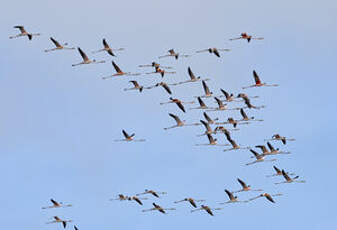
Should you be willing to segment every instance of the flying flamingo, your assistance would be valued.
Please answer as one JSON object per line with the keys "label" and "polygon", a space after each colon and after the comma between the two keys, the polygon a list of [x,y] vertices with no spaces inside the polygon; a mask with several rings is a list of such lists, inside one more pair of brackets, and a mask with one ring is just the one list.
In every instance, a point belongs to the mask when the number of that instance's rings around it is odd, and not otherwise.
{"label": "flying flamingo", "polygon": [[213,48],[209,48],[207,49],[196,51],[196,53],[208,52],[212,54],[212,53],[218,57],[220,57],[220,55],[219,51],[230,51],[230,49],[221,49]]}
{"label": "flying flamingo", "polygon": [[228,144],[217,144],[217,139],[214,139],[211,134],[206,134],[208,138],[209,142],[208,144],[196,144],[196,146],[210,146],[208,145],[215,146],[228,146]]}
{"label": "flying flamingo", "polygon": [[72,222],[72,220],[63,220],[58,217],[59,216],[54,216],[53,219],[54,217],[54,221],[47,222],[46,224],[57,223],[62,223],[63,227],[66,228],[67,221],[68,222]]}
{"label": "flying flamingo", "polygon": [[82,62],[76,64],[72,64],[72,66],[76,66],[86,64],[94,64],[105,63],[105,61],[104,60],[100,61],[96,61],[95,59],[91,60],[87,57],[87,55],[81,50],[82,49],[78,47],[78,50],[83,60]]}
{"label": "flying flamingo", "polygon": [[225,97],[226,99],[222,101],[228,102],[232,102],[236,101],[235,98],[234,94],[232,93],[230,94],[226,91],[222,89],[219,90],[221,91],[223,95],[217,96],[221,98],[221,97]]}
{"label": "flying flamingo", "polygon": [[154,207],[154,208],[142,210],[142,212],[145,212],[157,210],[162,213],[165,214],[166,214],[165,210],[177,210],[174,208],[163,208],[155,203],[152,203]]}
{"label": "flying flamingo", "polygon": [[164,192],[157,192],[153,190],[144,189],[146,190],[142,193],[136,194],[136,196],[147,194],[150,194],[158,198],[159,198],[159,194],[162,194],[163,195],[168,193]]}
{"label": "flying flamingo", "polygon": [[161,66],[159,63],[153,62],[150,64],[140,65],[137,67],[156,67],[154,68],[159,67],[167,69],[173,69],[173,67],[165,66]]}
{"label": "flying flamingo", "polygon": [[[176,85],[192,82],[196,82],[202,80],[200,76],[196,77],[192,71],[190,67],[188,67],[188,72],[190,79],[182,82],[175,83],[172,85]],[[211,79],[207,78],[205,79],[203,79],[203,81],[207,81]]]}
{"label": "flying flamingo", "polygon": [[214,216],[213,212],[211,211],[214,210],[220,210],[223,208],[210,208],[210,207],[205,205],[201,205],[201,206],[200,208],[191,210],[191,212],[193,212],[201,210],[205,210],[209,215]]}
{"label": "flying flamingo", "polygon": [[272,139],[265,139],[265,141],[271,141],[278,140],[282,141],[282,142],[285,146],[286,142],[287,141],[295,141],[295,139],[291,138],[287,138],[283,136],[281,136],[278,134],[274,134],[272,137]]}
{"label": "flying flamingo", "polygon": [[238,121],[258,121],[260,122],[264,120],[262,119],[256,119],[253,117],[248,117],[243,108],[241,108],[240,111],[240,113],[242,117],[242,119]]}
{"label": "flying flamingo", "polygon": [[[175,103],[184,113],[186,112],[184,107],[183,104],[184,103],[191,103],[191,102],[182,102],[181,100],[174,98],[170,97],[169,99],[171,100],[168,102],[160,103],[161,105],[171,103]],[[193,103],[195,102],[192,102],[192,104]]]}
{"label": "flying flamingo", "polygon": [[51,201],[53,205],[52,206],[42,207],[42,209],[58,208],[61,207],[72,207],[72,205],[70,204],[63,204],[62,202],[58,202],[53,199],[50,199],[50,201]]}
{"label": "flying flamingo", "polygon": [[172,94],[172,92],[169,87],[167,83],[163,82],[159,82],[161,83],[158,83],[152,86],[146,87],[144,88],[146,89],[150,89],[161,86],[165,89],[167,93]]}
{"label": "flying flamingo", "polygon": [[26,36],[30,39],[28,40],[32,40],[32,37],[35,36],[39,36],[42,34],[38,33],[34,33],[36,34],[29,33],[25,30],[24,26],[15,26],[13,27],[19,29],[21,33],[17,35],[8,37],[11,39],[20,37],[25,36]]}
{"label": "flying flamingo", "polygon": [[133,138],[135,135],[135,133],[134,133],[130,135],[124,130],[122,130],[122,133],[125,138],[126,139],[121,139],[115,140],[115,142],[124,141],[129,142],[133,141],[134,142],[143,142],[146,140],[144,139],[133,139]]}
{"label": "flying flamingo", "polygon": [[270,142],[267,142],[267,145],[270,150],[270,153],[267,155],[271,155],[284,154],[291,154],[291,152],[280,151],[279,148],[275,149],[271,144]]}
{"label": "flying flamingo", "polygon": [[188,202],[195,208],[197,208],[196,202],[203,202],[206,200],[196,200],[192,198],[185,198],[185,199],[173,202],[176,203],[184,202]]}
{"label": "flying flamingo", "polygon": [[116,55],[112,52],[114,51],[121,51],[125,49],[123,48],[114,49],[110,48],[110,47],[106,41],[105,37],[103,40],[103,44],[104,48],[96,51],[91,52],[94,53],[96,53],[105,51],[112,56],[114,56]]}
{"label": "flying flamingo", "polygon": [[232,124],[235,129],[237,125],[239,124],[243,125],[241,124],[250,124],[250,122],[243,122],[240,120],[235,120],[231,117],[229,117],[226,122],[218,122],[215,124]]}
{"label": "flying flamingo", "polygon": [[205,118],[206,119],[208,124],[217,124],[216,121],[220,119],[219,118],[211,119],[206,112],[203,112],[203,114]]}
{"label": "flying flamingo", "polygon": [[177,124],[176,125],[165,128],[163,129],[166,130],[178,127],[189,126],[197,126],[201,124],[199,123],[186,124],[185,121],[181,121],[181,119],[177,116],[171,113],[169,113],[169,117],[170,116],[175,120]]}
{"label": "flying flamingo", "polygon": [[253,77],[254,75],[255,84],[253,85],[248,86],[244,87],[241,88],[244,89],[255,87],[260,87],[264,86],[271,87],[275,87],[279,85],[277,84],[269,84],[271,85],[264,83],[262,83],[258,75],[254,69],[253,72]]}
{"label": "flying flamingo", "polygon": [[283,170],[282,169],[282,174],[286,181],[275,183],[276,185],[280,184],[289,183],[304,183],[307,181],[303,180],[297,180],[299,177],[300,176],[296,176],[292,178]]}
{"label": "flying flamingo", "polygon": [[197,101],[198,100],[200,106],[198,107],[191,108],[190,110],[199,109],[209,109],[208,105],[207,107],[206,105],[202,99],[200,98],[202,97],[197,97]]}
{"label": "flying flamingo", "polygon": [[140,198],[136,196],[131,196],[131,197],[123,195],[124,194],[119,194],[117,198],[113,198],[109,200],[111,201],[115,200],[124,201],[133,201],[133,200],[137,202],[138,204],[142,205],[144,204],[140,201],[143,200],[147,200],[147,198]]}
{"label": "flying flamingo", "polygon": [[237,179],[238,181],[242,187],[243,188],[237,191],[233,191],[232,193],[236,193],[250,191],[264,191],[261,189],[251,189],[251,186],[246,184],[245,182],[238,178]]}
{"label": "flying flamingo", "polygon": [[67,43],[65,43],[62,45],[57,41],[53,38],[51,36],[50,39],[54,44],[56,47],[57,48],[47,49],[44,51],[47,52],[58,50],[73,50],[76,48],[74,47],[65,47],[69,44]]}
{"label": "flying flamingo", "polygon": [[247,40],[248,44],[252,39],[257,40],[262,40],[265,38],[261,37],[252,37],[252,36],[247,34],[247,33],[244,32],[240,34],[240,37],[228,39],[231,41],[236,40],[243,39]]}
{"label": "flying flamingo", "polygon": [[251,149],[250,148],[250,153],[251,151],[254,155],[256,159],[255,161],[245,164],[248,165],[246,166],[251,165],[257,163],[263,162],[267,162],[276,161],[277,159],[266,160],[264,159],[266,155],[264,154],[259,154],[255,151]]}
{"label": "flying flamingo", "polygon": [[152,74],[159,73],[161,76],[163,78],[165,74],[176,74],[176,72],[174,71],[168,72],[170,71],[164,71],[166,70],[159,68],[161,67],[155,67],[155,71],[153,72],[149,72],[145,74]]}
{"label": "flying flamingo", "polygon": [[234,140],[230,139],[231,140],[228,140],[232,146],[232,148],[223,150],[224,152],[229,151],[235,150],[246,149],[250,149],[250,147],[242,147],[238,145],[237,144]]}
{"label": "flying flamingo", "polygon": [[284,194],[279,193],[271,195],[268,193],[264,193],[260,194],[260,195],[250,199],[248,200],[250,201],[263,197],[264,197],[268,200],[273,203],[275,203],[275,202],[272,197],[278,196],[282,196]]}
{"label": "flying flamingo", "polygon": [[241,108],[227,108],[227,104],[223,104],[223,103],[219,98],[215,97],[214,98],[216,101],[218,105],[218,106],[219,107],[210,109],[207,111],[217,111],[232,110],[238,110]]}
{"label": "flying flamingo", "polygon": [[245,203],[249,201],[239,201],[237,196],[234,196],[233,193],[226,189],[225,190],[225,191],[229,198],[229,200],[225,202],[219,204],[223,204],[238,203]]}
{"label": "flying flamingo", "polygon": [[179,57],[189,57],[192,55],[183,55],[175,52],[174,49],[170,49],[169,51],[168,49],[169,54],[161,56],[159,56],[159,58],[170,57],[175,57],[175,58],[177,61]]}
{"label": "flying flamingo", "polygon": [[255,106],[251,104],[250,100],[247,95],[240,93],[242,94],[240,94],[237,96],[242,98],[244,102],[247,107],[247,108],[252,109],[252,108],[257,109],[265,108],[265,107],[264,105],[260,106]]}
{"label": "flying flamingo", "polygon": [[128,81],[134,85],[134,87],[132,88],[125,88],[124,91],[133,90],[139,90],[139,92],[143,92],[142,91],[144,87],[139,85],[137,81],[133,80]]}
{"label": "flying flamingo", "polygon": [[206,98],[210,97],[214,94],[209,90],[209,88],[206,83],[205,80],[202,80],[202,85],[205,93],[206,94],[199,97]]}
{"label": "flying flamingo", "polygon": [[[276,172],[276,174],[268,175],[266,177],[283,176],[282,171],[283,170],[281,170],[275,166],[273,166],[273,167]],[[296,174],[292,173],[287,172],[287,175],[294,175]]]}
{"label": "flying flamingo", "polygon": [[219,132],[223,132],[221,133],[225,134],[226,138],[228,141],[232,140],[230,134],[229,130],[225,128],[222,126],[217,126],[214,130],[215,133]]}
{"label": "flying flamingo", "polygon": [[136,73],[124,72],[120,69],[118,65],[113,61],[112,60],[112,65],[114,68],[116,72],[117,73],[109,76],[103,77],[102,78],[103,80],[119,76],[136,76],[140,75],[140,73]]}
{"label": "flying flamingo", "polygon": [[215,133],[210,126],[210,124],[202,120],[200,120],[201,124],[203,124],[206,130],[203,134],[199,135],[196,136],[203,136],[209,134]]}
{"label": "flying flamingo", "polygon": [[167,102],[161,102],[160,105],[162,105],[167,104],[180,102],[182,104],[193,104],[196,102],[192,101],[185,102],[183,101],[178,100],[180,99],[175,99],[171,97],[169,99],[171,100]]}

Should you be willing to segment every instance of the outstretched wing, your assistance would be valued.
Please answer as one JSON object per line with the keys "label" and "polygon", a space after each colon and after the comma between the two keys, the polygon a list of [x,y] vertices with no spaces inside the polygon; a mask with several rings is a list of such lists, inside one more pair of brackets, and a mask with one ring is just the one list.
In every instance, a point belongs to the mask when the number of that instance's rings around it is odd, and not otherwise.
{"label": "outstretched wing", "polygon": [[174,119],[176,119],[174,120],[178,123],[182,123],[179,117],[171,113],[169,113],[169,117],[170,116]]}
{"label": "outstretched wing", "polygon": [[78,47],[78,50],[84,61],[88,61],[89,60],[87,56],[81,49],[81,48]]}
{"label": "outstretched wing", "polygon": [[219,52],[216,48],[213,48],[213,53],[218,57],[220,57],[220,53]]}
{"label": "outstretched wing", "polygon": [[56,47],[61,47],[60,43],[54,39],[55,38],[50,37],[51,41],[54,43]]}
{"label": "outstretched wing", "polygon": [[117,73],[123,73],[116,63],[113,61],[112,60],[112,64],[115,69]]}
{"label": "outstretched wing", "polygon": [[[163,83],[162,86],[169,94],[173,94],[172,93],[170,89],[166,83]],[[184,112],[185,112],[185,111],[184,110]]]}
{"label": "outstretched wing", "polygon": [[241,114],[244,119],[248,119],[248,117],[242,107],[240,110],[240,112]]}
{"label": "outstretched wing", "polygon": [[195,80],[196,78],[192,71],[190,67],[188,67],[188,73],[191,79],[191,80]]}
{"label": "outstretched wing", "polygon": [[126,131],[124,130],[122,130],[122,132],[124,136],[127,140],[128,137],[129,139],[130,137]]}
{"label": "outstretched wing", "polygon": [[109,49],[110,48],[106,41],[105,37],[103,40],[103,44],[104,48]]}
{"label": "outstretched wing", "polygon": [[260,78],[259,77],[255,70],[253,70],[253,74],[256,85],[262,84],[261,83]]}
{"label": "outstretched wing", "polygon": [[271,195],[269,194],[265,194],[265,196],[270,202],[275,203],[275,201],[273,200]]}
{"label": "outstretched wing", "polygon": [[208,122],[211,122],[212,120],[205,111],[203,114],[205,118]]}
{"label": "outstretched wing", "polygon": [[225,190],[225,191],[227,194],[230,200],[234,200],[235,199],[232,193],[226,189]]}
{"label": "outstretched wing", "polygon": [[239,183],[240,183],[243,188],[246,188],[247,186],[245,182],[238,178],[237,179]]}
{"label": "outstretched wing", "polygon": [[59,206],[59,203],[56,201],[52,199],[49,200],[56,206]]}
{"label": "outstretched wing", "polygon": [[206,105],[199,96],[198,98],[197,98],[199,103],[201,107],[206,107]]}
{"label": "outstretched wing", "polygon": [[282,174],[283,176],[286,180],[287,181],[291,181],[292,180],[284,170],[282,170]]}
{"label": "outstretched wing", "polygon": [[24,30],[24,26],[23,26],[17,25],[19,26],[15,26],[13,27],[19,29],[21,33],[26,33],[25,28]]}
{"label": "outstretched wing", "polygon": [[134,86],[134,87],[138,88],[136,87],[140,87],[139,86],[138,82],[134,80],[130,80],[129,82],[131,82]]}
{"label": "outstretched wing", "polygon": [[179,108],[185,113],[185,109],[182,103],[180,102],[178,102],[176,103]]}
{"label": "outstretched wing", "polygon": [[280,169],[275,166],[273,166],[274,170],[279,174],[280,173],[282,173]]}
{"label": "outstretched wing", "polygon": [[229,96],[228,92],[224,91],[226,90],[220,89],[223,94],[225,95],[226,99],[229,99],[230,98],[230,94]]}
{"label": "outstretched wing", "polygon": [[255,151],[251,149],[250,148],[250,152],[252,152],[257,159],[259,156],[259,154]]}
{"label": "outstretched wing", "polygon": [[274,147],[272,146],[270,142],[267,142],[268,148],[269,146],[270,151],[275,151]]}
{"label": "outstretched wing", "polygon": [[210,91],[205,81],[203,80],[202,82],[203,88],[205,92],[205,94],[210,94]]}

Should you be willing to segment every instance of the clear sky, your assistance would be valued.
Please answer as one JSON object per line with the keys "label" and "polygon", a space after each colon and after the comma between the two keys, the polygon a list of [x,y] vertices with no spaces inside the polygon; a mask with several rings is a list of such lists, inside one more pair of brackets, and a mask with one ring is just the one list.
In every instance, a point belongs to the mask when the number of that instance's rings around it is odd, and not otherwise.
{"label": "clear sky", "polygon": [[[54,215],[72,219],[79,229],[205,229],[243,228],[258,229],[322,229],[336,226],[336,185],[329,183],[335,181],[337,157],[334,150],[336,125],[334,117],[337,111],[336,102],[336,14],[337,4],[333,1],[230,1],[129,1],[12,1],[3,2],[0,17],[1,66],[0,71],[0,163],[1,186],[0,207],[1,225],[3,229],[61,229],[61,225],[44,225]],[[256,70],[264,82],[281,84],[277,87],[245,90],[250,95],[259,95],[260,99],[251,99],[254,104],[266,104],[266,109],[246,112],[266,121],[241,127],[240,131],[233,132],[233,138],[242,145],[264,144],[264,139],[276,133],[295,138],[296,142],[276,146],[294,153],[288,156],[278,156],[277,162],[245,166],[251,159],[249,151],[223,152],[221,147],[193,146],[207,141],[205,137],[195,137],[204,130],[200,127],[187,127],[166,131],[162,129],[175,123],[167,114],[173,113],[190,122],[198,122],[202,117],[202,111],[188,111],[185,115],[174,105],[158,105],[168,99],[168,94],[161,88],[141,92],[121,90],[131,86],[127,81],[134,79],[145,85],[151,85],[161,80],[158,75],[131,77],[102,81],[101,77],[113,73],[110,56],[104,53],[92,55],[91,51],[101,48],[101,39],[105,37],[112,47],[125,47],[113,60],[126,72],[147,72],[136,66],[154,61],[172,47],[185,54],[209,47],[230,48],[232,52],[224,53],[220,59],[206,53],[177,61],[170,58],[161,60],[162,64],[174,66],[177,74],[164,77],[168,83],[188,79],[187,69],[190,65],[195,74],[211,78],[207,85],[218,95],[220,87],[235,94],[242,92],[241,87],[253,83],[252,70]],[[237,176],[257,188],[262,188],[271,194],[281,192],[283,196],[275,198],[276,205],[261,199],[251,203],[226,206],[212,217],[203,212],[191,213],[188,204],[176,205],[172,202],[189,196],[206,200],[211,207],[219,207],[218,203],[227,199],[223,189],[235,190],[239,188]],[[90,57],[108,60],[106,64],[71,67],[81,60],[77,51],[60,51],[44,54],[43,49],[52,48],[50,36],[74,46],[80,46]],[[143,208],[132,202],[108,201],[119,193],[130,195],[141,192],[146,188],[169,192],[163,198],[146,200]],[[308,183],[274,186],[281,178],[266,178],[272,171],[273,164],[299,175]],[[172,88],[173,96],[188,101],[203,92],[200,82]],[[31,41],[26,38],[7,39],[17,33],[13,25],[24,25],[28,31],[43,33]],[[145,143],[117,143],[112,140],[121,138],[121,129],[136,133],[136,138],[146,138]],[[142,209],[150,208],[153,201],[165,207],[176,207],[177,211],[164,215],[160,213],[141,213]],[[52,210],[40,210],[48,204],[50,198],[73,204],[72,208]],[[242,32],[265,37],[264,41],[227,41]],[[230,116],[239,119],[239,112],[211,112],[211,116],[224,120]],[[242,199],[247,199],[257,194],[253,192],[238,195]],[[219,143],[226,143],[223,135],[218,135]],[[212,99],[206,99],[206,104],[215,105]]]}

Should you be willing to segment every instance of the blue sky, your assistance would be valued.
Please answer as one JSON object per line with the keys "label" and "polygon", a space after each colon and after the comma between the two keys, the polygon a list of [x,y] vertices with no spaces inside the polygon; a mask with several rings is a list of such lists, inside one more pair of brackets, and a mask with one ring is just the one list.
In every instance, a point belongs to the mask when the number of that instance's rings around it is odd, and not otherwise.
{"label": "blue sky", "polygon": [[[253,229],[275,229],[294,228],[319,229],[336,226],[334,207],[337,203],[334,192],[337,186],[330,184],[337,172],[335,165],[337,158],[332,147],[335,140],[336,123],[333,118],[337,110],[335,89],[336,57],[336,3],[332,1],[242,1],[236,2],[214,1],[97,1],[93,2],[73,1],[25,1],[5,1],[0,19],[1,37],[0,102],[1,106],[0,123],[2,192],[0,197],[2,228],[49,229],[61,229],[60,225],[44,225],[52,215],[73,219],[80,229],[129,229],[137,227],[141,229],[204,228],[220,229],[240,226]],[[161,63],[174,66],[177,74],[164,77],[168,83],[187,79],[187,67],[190,66],[195,74],[211,78],[208,84],[213,92],[220,93],[220,88],[237,93],[241,92],[240,87],[253,83],[252,70],[256,70],[264,82],[281,84],[276,88],[246,89],[248,95],[260,95],[253,103],[268,105],[264,110],[246,112],[266,121],[241,127],[240,131],[233,133],[233,138],[242,145],[262,144],[264,139],[277,132],[297,139],[285,146],[274,144],[292,152],[291,156],[279,156],[275,165],[296,173],[306,180],[306,184],[273,185],[282,178],[269,179],[264,176],[272,172],[272,163],[244,166],[250,159],[249,151],[223,153],[221,147],[196,147],[195,144],[206,142],[206,138],[195,137],[204,130],[200,127],[187,127],[163,131],[174,122],[167,113],[175,113],[185,120],[195,122],[202,118],[202,111],[188,111],[185,115],[174,105],[158,105],[169,98],[162,88],[139,92],[121,90],[130,86],[128,80],[135,79],[147,86],[161,80],[157,75],[121,78],[103,81],[101,77],[112,73],[111,58],[105,54],[90,55],[91,51],[101,48],[102,37],[114,47],[124,47],[126,50],[113,59],[123,70],[133,72],[148,72],[136,66],[151,62],[171,48],[186,54],[209,47],[230,48],[231,52],[223,54],[221,59],[205,53],[181,60],[163,59]],[[237,176],[252,185],[271,193],[283,192],[284,196],[276,198],[276,205],[261,199],[251,203],[226,206],[213,217],[202,212],[190,213],[188,204],[173,205],[173,201],[189,196],[205,200],[213,207],[227,198],[223,189],[238,190]],[[79,46],[91,57],[108,60],[106,64],[74,67],[70,65],[81,61],[77,51],[62,51],[45,54],[42,50],[52,47],[50,36],[74,46]],[[132,194],[142,192],[145,188],[168,192],[167,196],[146,201],[143,207],[127,202],[110,202],[109,198],[119,193]],[[172,88],[173,96],[187,101],[203,92],[200,82]],[[17,24],[24,25],[28,31],[43,33],[31,41],[25,38],[10,40],[9,36],[18,33],[12,27]],[[136,137],[148,139],[145,143],[116,143],[111,140],[121,138],[121,129],[136,133]],[[177,211],[164,215],[157,213],[142,213],[141,209],[151,208],[152,200],[165,207],[177,207]],[[72,208],[42,211],[41,207],[47,205],[50,198],[74,204]],[[229,42],[228,38],[237,37],[242,31],[266,38],[262,41],[241,41]],[[212,117],[218,116],[223,120],[230,116],[240,118],[237,112],[211,112]],[[257,195],[253,193],[239,194],[239,198],[246,199]],[[224,136],[218,136],[219,142],[225,143]],[[211,106],[214,100],[206,99]]]}

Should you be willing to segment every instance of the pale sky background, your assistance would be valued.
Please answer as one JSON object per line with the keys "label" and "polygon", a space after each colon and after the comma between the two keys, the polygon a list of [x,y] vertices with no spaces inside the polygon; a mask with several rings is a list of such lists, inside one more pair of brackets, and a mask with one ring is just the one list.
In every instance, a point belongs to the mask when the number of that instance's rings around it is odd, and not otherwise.
{"label": "pale sky background", "polygon": [[[3,1],[0,17],[1,41],[0,95],[1,185],[0,207],[1,225],[3,229],[63,229],[60,225],[44,225],[54,215],[72,219],[79,229],[206,229],[242,228],[249,229],[319,229],[336,227],[336,185],[330,183],[335,181],[337,157],[333,148],[336,141],[336,84],[336,15],[337,5],[335,1],[159,1],[21,1]],[[278,162],[244,166],[251,160],[249,151],[222,152],[222,147],[195,147],[196,143],[205,143],[207,138],[195,136],[204,130],[200,127],[187,127],[166,131],[162,129],[175,123],[168,115],[170,111],[193,123],[203,118],[201,111],[188,111],[185,115],[174,105],[159,106],[159,102],[168,101],[168,95],[161,87],[141,93],[121,90],[131,86],[127,81],[134,79],[147,86],[161,80],[158,75],[121,78],[103,81],[101,77],[113,73],[110,56],[104,53],[92,55],[91,51],[102,48],[101,38],[106,38],[112,47],[125,47],[114,60],[123,70],[133,72],[152,71],[136,67],[154,61],[172,47],[185,54],[209,47],[230,48],[231,52],[223,54],[221,59],[205,53],[176,61],[170,58],[161,60],[162,64],[174,66],[178,74],[166,76],[164,80],[170,82],[186,80],[188,65],[198,75],[211,78],[207,85],[218,95],[220,87],[237,94],[241,87],[253,83],[252,70],[256,70],[264,82],[281,84],[279,88],[246,89],[248,95],[260,95],[259,99],[251,100],[255,104],[268,106],[262,110],[245,112],[266,121],[245,126],[231,135],[239,144],[251,146],[264,143],[264,139],[277,132],[297,139],[285,146],[275,142],[275,146],[294,153],[288,156],[278,156]],[[176,205],[172,202],[189,196],[206,200],[211,207],[219,207],[218,203],[228,199],[223,189],[238,190],[237,176],[255,187],[270,193],[282,192],[284,196],[275,198],[276,205],[262,199],[246,204],[235,204],[226,206],[212,217],[203,212],[190,213],[190,205],[183,203]],[[60,51],[44,54],[43,49],[53,48],[50,36],[74,46],[79,46],[92,58],[108,60],[106,64],[81,66],[74,68],[70,65],[82,61],[77,51]],[[133,202],[110,202],[109,198],[121,193],[129,195],[142,192],[145,188],[168,192],[163,198],[146,200],[143,207]],[[274,186],[282,177],[266,179],[265,175],[273,173],[273,164],[299,175],[308,183]],[[188,101],[202,92],[201,83],[193,83],[171,88],[174,96]],[[146,138],[146,143],[116,143],[112,140],[121,138],[121,129],[136,133],[136,138]],[[7,39],[18,32],[13,25],[24,25],[28,31],[43,33],[31,41],[26,38]],[[164,215],[158,212],[142,213],[142,209],[151,208],[153,200],[164,207],[176,207],[177,211]],[[49,198],[73,204],[73,208],[46,210],[40,208],[49,204]],[[264,41],[227,41],[242,32],[265,37]],[[239,112],[209,112],[212,117],[219,116],[223,121],[230,116],[239,118]],[[241,199],[253,198],[257,193],[238,194]],[[219,142],[225,143],[224,136],[218,135]],[[206,99],[206,104],[215,105],[212,99]]]}

